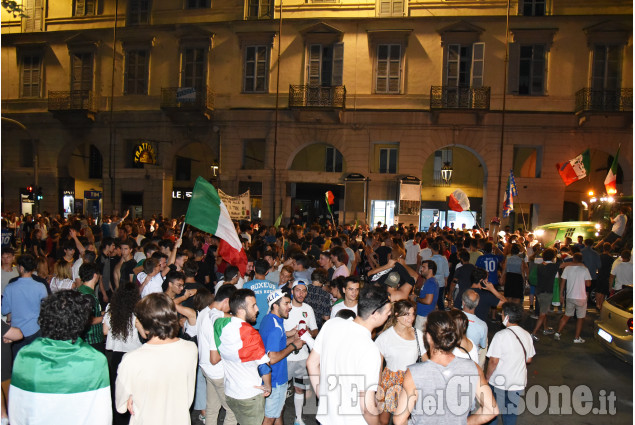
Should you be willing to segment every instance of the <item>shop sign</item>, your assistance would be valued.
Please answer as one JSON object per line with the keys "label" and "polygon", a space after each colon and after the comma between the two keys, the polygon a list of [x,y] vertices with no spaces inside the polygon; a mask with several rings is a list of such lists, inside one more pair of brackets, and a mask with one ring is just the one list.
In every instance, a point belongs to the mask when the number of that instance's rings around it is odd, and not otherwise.
{"label": "shop sign", "polygon": [[156,154],[154,149],[152,145],[147,142],[143,142],[137,146],[135,151],[134,158],[135,163],[148,164],[156,164]]}
{"label": "shop sign", "polygon": [[97,199],[97,200],[102,198],[102,193],[101,191],[87,190],[89,191],[84,191],[84,199]]}
{"label": "shop sign", "polygon": [[192,190],[194,189],[174,188],[172,192],[172,199],[188,199],[192,197]]}

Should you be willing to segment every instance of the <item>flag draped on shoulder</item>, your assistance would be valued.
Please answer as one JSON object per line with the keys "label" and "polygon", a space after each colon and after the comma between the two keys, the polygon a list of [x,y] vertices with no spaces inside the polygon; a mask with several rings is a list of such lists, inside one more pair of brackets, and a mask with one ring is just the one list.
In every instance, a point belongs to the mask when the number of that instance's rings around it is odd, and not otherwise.
{"label": "flag draped on shoulder", "polygon": [[266,357],[266,353],[263,341],[259,333],[248,323],[235,317],[218,318],[214,323],[214,336],[217,349],[224,360],[244,363],[252,361],[260,361]]}
{"label": "flag draped on shoulder", "polygon": [[459,212],[466,211],[470,209],[470,204],[469,199],[466,193],[460,189],[457,189],[450,195],[448,204],[451,210]]}
{"label": "flag draped on shoulder", "polygon": [[564,182],[567,186],[574,182],[582,179],[586,177],[590,170],[590,150],[588,149],[574,158],[566,162],[557,164],[557,167],[559,174]]}
{"label": "flag draped on shoulder", "polygon": [[518,197],[517,190],[515,179],[513,174],[513,170],[510,170],[510,173],[507,182],[504,201],[503,202],[503,217],[509,217],[510,212],[514,210],[513,201],[514,197]]}
{"label": "flag draped on shoulder", "polygon": [[608,195],[613,195],[617,194],[616,182],[618,169],[618,159],[620,148],[619,146],[618,149],[604,182],[605,188]]}
{"label": "flag draped on shoulder", "polygon": [[239,267],[241,274],[244,275],[246,271],[247,261],[246,255],[228,211],[225,205],[220,198],[216,188],[200,176],[196,180],[186,214],[185,222],[201,230],[214,235],[220,239],[220,243],[218,249],[218,254],[231,264]]}

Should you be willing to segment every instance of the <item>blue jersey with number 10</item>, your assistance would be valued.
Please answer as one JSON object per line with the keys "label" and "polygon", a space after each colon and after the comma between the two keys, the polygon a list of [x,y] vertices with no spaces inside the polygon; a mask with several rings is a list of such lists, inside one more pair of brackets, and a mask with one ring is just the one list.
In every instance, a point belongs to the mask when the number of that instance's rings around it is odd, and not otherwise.
{"label": "blue jersey with number 10", "polygon": [[492,283],[495,287],[499,284],[498,275],[498,270],[500,266],[504,259],[502,255],[496,255],[491,253],[482,255],[477,259],[476,263],[476,267],[485,269],[488,273],[488,281]]}

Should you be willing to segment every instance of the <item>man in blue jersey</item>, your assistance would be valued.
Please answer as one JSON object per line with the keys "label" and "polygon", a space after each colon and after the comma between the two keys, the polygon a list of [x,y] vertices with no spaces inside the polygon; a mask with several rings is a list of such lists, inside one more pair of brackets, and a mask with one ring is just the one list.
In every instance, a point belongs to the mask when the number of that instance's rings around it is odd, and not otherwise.
{"label": "man in blue jersey", "polygon": [[504,255],[493,254],[493,245],[491,242],[487,242],[484,247],[484,254],[479,257],[476,262],[476,267],[484,269],[488,272],[488,278],[487,280],[491,283],[498,289],[499,285],[499,281],[498,272],[504,262]]}
{"label": "man in blue jersey", "polygon": [[255,260],[254,267],[254,273],[255,271],[254,279],[244,284],[243,288],[251,290],[254,292],[259,312],[254,328],[259,330],[261,322],[269,309],[267,298],[272,292],[276,290],[276,284],[265,279],[265,276],[270,267],[268,262],[263,259]]}

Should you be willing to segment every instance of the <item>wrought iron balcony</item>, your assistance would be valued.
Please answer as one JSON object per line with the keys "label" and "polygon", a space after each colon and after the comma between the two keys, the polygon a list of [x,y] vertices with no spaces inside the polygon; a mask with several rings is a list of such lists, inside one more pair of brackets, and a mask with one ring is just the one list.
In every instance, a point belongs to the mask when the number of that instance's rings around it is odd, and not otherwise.
{"label": "wrought iron balcony", "polygon": [[489,110],[490,106],[490,87],[468,87],[446,86],[432,86],[430,97],[430,109],[459,109],[482,110]]}
{"label": "wrought iron balcony", "polygon": [[73,90],[69,91],[48,91],[48,110],[52,112],[95,112],[96,110],[92,91],[88,90]]}
{"label": "wrought iron balcony", "polygon": [[607,112],[633,112],[633,88],[628,88],[617,90],[596,90],[588,88],[583,88],[576,93],[576,106],[575,113],[588,111]]}
{"label": "wrought iron balcony", "polygon": [[187,87],[170,87],[161,89],[161,109],[186,110],[190,111],[194,110],[209,111],[213,111],[214,101],[214,97],[213,92],[206,87],[199,88]]}
{"label": "wrought iron balcony", "polygon": [[290,85],[289,90],[289,108],[345,108],[346,92],[345,86],[324,86],[302,85]]}

